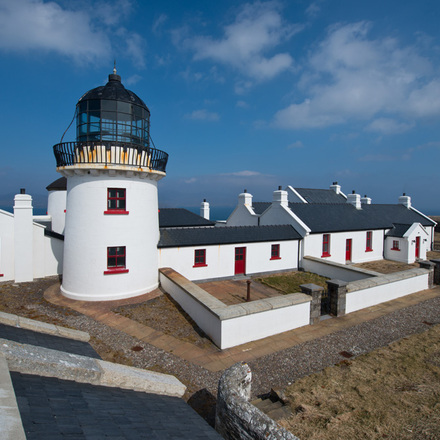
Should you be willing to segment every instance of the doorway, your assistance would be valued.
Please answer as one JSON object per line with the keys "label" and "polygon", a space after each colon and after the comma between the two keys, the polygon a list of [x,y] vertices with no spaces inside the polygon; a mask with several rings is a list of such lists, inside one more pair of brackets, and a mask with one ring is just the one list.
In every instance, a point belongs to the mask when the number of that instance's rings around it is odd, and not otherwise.
{"label": "doorway", "polygon": [[245,274],[246,258],[246,248],[244,247],[238,247],[240,248],[235,248],[235,275]]}
{"label": "doorway", "polygon": [[420,236],[418,236],[416,237],[415,250],[415,256],[416,258],[420,258]]}
{"label": "doorway", "polygon": [[351,261],[352,257],[352,239],[347,239],[346,242],[346,255],[345,260],[347,261]]}

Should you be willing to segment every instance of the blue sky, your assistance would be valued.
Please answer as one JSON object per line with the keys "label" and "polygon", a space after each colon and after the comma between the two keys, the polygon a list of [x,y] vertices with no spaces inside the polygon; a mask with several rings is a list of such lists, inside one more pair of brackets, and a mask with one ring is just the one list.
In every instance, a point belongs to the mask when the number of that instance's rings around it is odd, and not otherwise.
{"label": "blue sky", "polygon": [[[40,201],[46,185],[57,178],[52,150],[72,119],[76,103],[85,91],[106,83],[114,58],[123,83],[146,102],[151,112],[151,134],[156,147],[170,153],[167,177],[160,182],[159,197],[161,206],[197,206],[205,197],[212,205],[235,206],[238,193],[247,188],[256,201],[270,201],[277,186],[324,188],[338,180],[344,192],[367,194],[377,203],[395,203],[403,191],[412,196],[414,206],[430,214],[440,214],[439,178],[440,144],[440,41],[439,34],[440,4],[435,0],[371,0],[263,1],[259,2],[182,0],[143,1],[139,0],[87,1],[0,0],[1,123],[0,205],[23,186]],[[73,128],[65,135],[65,141],[74,140]]]}

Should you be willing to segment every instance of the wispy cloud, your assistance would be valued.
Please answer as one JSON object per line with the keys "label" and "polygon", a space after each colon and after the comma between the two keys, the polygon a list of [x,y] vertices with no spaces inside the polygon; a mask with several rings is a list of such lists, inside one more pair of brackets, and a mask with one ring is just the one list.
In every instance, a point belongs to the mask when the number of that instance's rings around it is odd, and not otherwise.
{"label": "wispy cloud", "polygon": [[242,171],[235,172],[229,173],[224,173],[220,175],[225,176],[237,176],[242,177],[259,176],[263,174],[261,173],[256,171],[244,170]]}
{"label": "wispy cloud", "polygon": [[251,3],[241,6],[233,22],[223,27],[223,34],[219,39],[211,36],[191,36],[186,28],[174,33],[174,42],[192,51],[195,60],[210,60],[233,68],[239,71],[244,75],[258,81],[269,80],[293,66],[293,59],[289,53],[283,52],[276,53],[276,49],[279,44],[288,40],[303,29],[303,25],[292,25],[285,23],[282,17],[280,3],[275,1]]}
{"label": "wispy cloud", "polygon": [[290,144],[285,148],[290,149],[292,149],[303,148],[304,146],[302,142],[303,141],[298,140]]}
{"label": "wispy cloud", "polygon": [[131,1],[127,0],[101,1],[85,6],[85,3],[70,3],[68,7],[52,2],[45,2],[41,0],[0,0],[0,50],[25,54],[38,52],[43,53],[54,53],[71,59],[78,64],[85,64],[98,61],[109,60],[112,55],[124,54],[133,59],[138,65],[143,63],[143,57],[144,43],[142,37],[120,26],[122,20],[126,20],[132,11]]}
{"label": "wispy cloud", "polygon": [[358,160],[361,162],[386,162],[395,161],[396,157],[390,155],[376,154],[370,154],[359,158]]}
{"label": "wispy cloud", "polygon": [[157,35],[161,33],[162,28],[164,24],[168,19],[168,17],[167,15],[162,13],[159,16],[154,22],[152,28],[153,33]]}
{"label": "wispy cloud", "polygon": [[213,121],[217,121],[221,118],[220,117],[217,112],[211,112],[205,109],[200,109],[198,110],[194,110],[194,111],[190,113],[185,115],[186,120],[187,119],[196,120]]}
{"label": "wispy cloud", "polygon": [[414,119],[425,117],[440,117],[440,80],[431,60],[421,55],[424,51],[415,43],[411,46],[403,46],[394,38],[386,37],[379,39],[372,39],[369,35],[372,24],[367,22],[359,22],[346,25],[335,25],[328,30],[327,36],[310,56],[304,67],[304,71],[298,85],[308,96],[301,102],[292,104],[276,113],[273,122],[275,126],[290,129],[320,128],[345,123],[352,120],[370,120],[376,118],[367,129],[385,134],[402,132],[412,128]]}

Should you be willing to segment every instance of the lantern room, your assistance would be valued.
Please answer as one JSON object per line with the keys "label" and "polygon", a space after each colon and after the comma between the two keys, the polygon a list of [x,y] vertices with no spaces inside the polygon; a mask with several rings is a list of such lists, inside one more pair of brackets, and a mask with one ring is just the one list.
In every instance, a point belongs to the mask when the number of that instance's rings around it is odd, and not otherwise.
{"label": "lantern room", "polygon": [[109,75],[109,80],[107,84],[88,91],[79,100],[77,104],[77,142],[113,141],[119,143],[129,143],[149,147],[149,125],[150,113],[148,108],[138,96],[124,87],[121,82],[121,77],[115,73]]}

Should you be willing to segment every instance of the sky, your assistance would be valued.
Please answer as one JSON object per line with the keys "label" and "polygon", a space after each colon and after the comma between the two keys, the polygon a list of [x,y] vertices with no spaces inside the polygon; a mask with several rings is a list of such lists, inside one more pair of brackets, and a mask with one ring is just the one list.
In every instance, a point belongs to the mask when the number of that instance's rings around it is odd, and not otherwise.
{"label": "sky", "polygon": [[[238,194],[246,188],[257,201],[270,201],[278,185],[305,188],[327,188],[336,180],[345,192],[370,196],[374,203],[395,203],[403,192],[412,197],[413,206],[426,213],[440,215],[440,123],[440,3],[436,0],[315,0],[265,1],[137,0],[0,0],[0,124],[1,130],[0,205],[13,204],[13,195],[23,188],[34,197],[35,206],[44,204],[47,185],[58,178],[52,146],[59,142],[72,119],[77,101],[86,91],[106,83],[115,63],[123,84],[144,100],[151,112],[151,135],[156,147],[169,153],[167,176],[159,182],[159,202],[162,207],[198,206],[204,198],[214,206],[235,206]],[[75,122],[64,137],[64,141],[75,141]]]}

